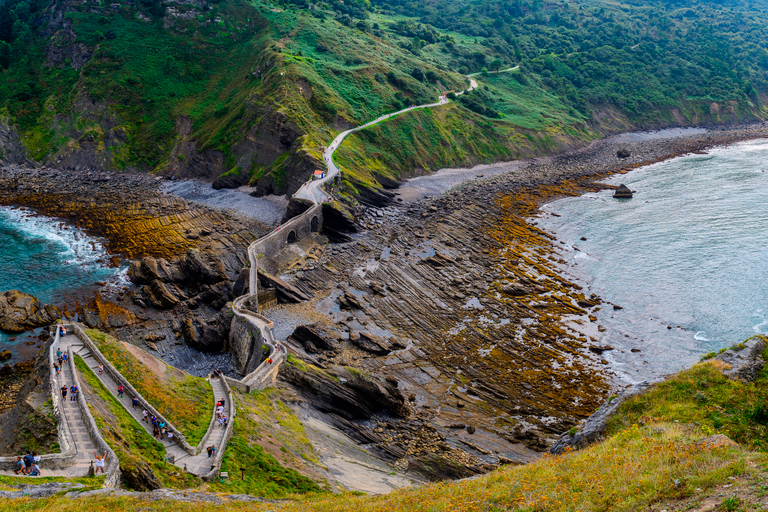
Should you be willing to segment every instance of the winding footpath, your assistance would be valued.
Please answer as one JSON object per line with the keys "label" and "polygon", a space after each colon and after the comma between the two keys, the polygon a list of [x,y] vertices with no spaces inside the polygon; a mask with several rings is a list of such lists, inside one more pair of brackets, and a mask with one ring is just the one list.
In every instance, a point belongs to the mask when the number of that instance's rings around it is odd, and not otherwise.
{"label": "winding footpath", "polygon": [[[265,344],[271,349],[266,359],[252,372],[239,381],[240,387],[248,392],[264,385],[269,374],[274,373],[285,355],[285,350],[278,350],[272,333],[273,323],[258,313],[248,309],[248,305],[251,299],[256,300],[257,296],[259,260],[258,247],[286,226],[287,222],[250,244],[247,251],[250,260],[249,293],[236,298],[232,306],[233,313],[260,331]],[[328,173],[321,179],[310,179],[299,188],[293,197],[311,201],[315,207],[328,200],[329,196],[321,187],[341,173],[332,156],[348,135],[375,125],[379,123],[414,110],[437,107],[451,103],[446,92],[435,103],[413,106],[391,113],[383,115],[376,119],[360,126],[339,133],[325,150],[323,157]],[[478,84],[472,77],[482,74],[478,72],[466,76],[469,81],[469,88],[454,94],[459,95],[478,88]],[[514,66],[506,69],[488,73],[496,74],[516,70],[520,66]],[[311,208],[301,215],[311,215]],[[239,382],[228,378],[235,386]]]}

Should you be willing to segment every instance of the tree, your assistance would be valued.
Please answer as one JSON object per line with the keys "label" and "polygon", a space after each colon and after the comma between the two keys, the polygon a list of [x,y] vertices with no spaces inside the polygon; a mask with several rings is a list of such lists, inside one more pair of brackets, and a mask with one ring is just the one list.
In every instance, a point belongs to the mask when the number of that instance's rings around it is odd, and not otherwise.
{"label": "tree", "polygon": [[490,69],[494,71],[499,71],[502,65],[502,61],[498,58],[494,60],[489,64]]}
{"label": "tree", "polygon": [[425,74],[423,70],[421,68],[417,67],[415,67],[411,74],[415,79],[423,82],[425,78]]}
{"label": "tree", "polygon": [[439,78],[437,74],[433,71],[429,69],[426,73],[426,79],[431,83],[436,83]]}

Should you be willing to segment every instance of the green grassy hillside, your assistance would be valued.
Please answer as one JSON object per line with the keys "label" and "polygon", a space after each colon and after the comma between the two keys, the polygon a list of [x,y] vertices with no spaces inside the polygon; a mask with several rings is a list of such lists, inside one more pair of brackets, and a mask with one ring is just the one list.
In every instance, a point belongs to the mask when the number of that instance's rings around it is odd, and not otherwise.
{"label": "green grassy hillside", "polygon": [[768,8],[761,2],[676,2],[592,0],[586,1],[385,0],[311,3],[304,0],[211,0],[193,4],[144,0],[131,4],[85,4],[68,0],[0,0],[0,114],[18,131],[28,158],[60,166],[142,170],[212,179],[224,174],[235,183],[252,182],[262,193],[292,191],[321,163],[322,148],[341,130],[413,104],[435,101],[441,91],[466,88],[466,73],[520,66],[517,72],[479,75],[480,89],[441,112],[408,114],[418,119],[393,121],[393,127],[378,126],[355,137],[340,158],[349,174],[350,192],[362,185],[374,185],[377,173],[396,178],[446,165],[462,165],[552,152],[611,131],[642,127],[738,122],[765,118],[762,98],[768,91]]}

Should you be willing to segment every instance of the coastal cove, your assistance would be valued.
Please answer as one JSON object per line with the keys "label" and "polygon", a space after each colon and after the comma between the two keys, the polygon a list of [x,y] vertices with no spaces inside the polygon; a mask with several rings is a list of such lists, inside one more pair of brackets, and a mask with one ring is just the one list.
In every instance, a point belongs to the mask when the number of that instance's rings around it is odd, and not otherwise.
{"label": "coastal cove", "polygon": [[702,355],[743,341],[753,335],[768,333],[768,299],[764,287],[768,274],[763,233],[768,226],[768,215],[764,208],[768,185],[768,140],[760,139],[696,152],[606,178],[603,183],[614,186],[624,183],[636,193],[631,200],[612,199],[612,189],[560,199],[542,206],[535,224],[556,236],[562,271],[589,292],[597,294],[607,303],[595,313],[598,320],[587,333],[600,344],[615,348],[601,354],[616,373],[619,383],[634,383],[646,380],[654,381],[696,363]]}
{"label": "coastal cove", "polygon": [[[43,303],[72,304],[77,300],[91,300],[95,291],[117,290],[127,284],[126,269],[124,265],[115,266],[110,260],[110,256],[102,240],[87,234],[64,220],[43,216],[28,208],[0,206],[0,275],[0,291],[16,289],[36,297]],[[37,349],[31,346],[25,351],[25,344],[30,338],[29,333],[14,336],[0,331],[0,351],[10,349],[14,355],[12,362],[31,357]]]}

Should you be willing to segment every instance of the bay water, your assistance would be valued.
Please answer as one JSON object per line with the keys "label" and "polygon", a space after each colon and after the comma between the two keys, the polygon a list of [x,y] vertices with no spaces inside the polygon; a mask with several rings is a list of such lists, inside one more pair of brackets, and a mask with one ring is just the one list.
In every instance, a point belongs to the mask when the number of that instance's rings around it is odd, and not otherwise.
{"label": "bay water", "polygon": [[[605,183],[617,185],[623,183],[636,192],[632,199],[615,200],[610,190],[559,200],[543,206],[535,223],[558,236],[561,256],[567,262],[564,271],[585,287],[586,294],[595,293],[610,304],[603,304],[596,315],[605,332],[589,332],[595,339],[616,349],[602,354],[624,383],[656,379],[697,362],[703,354],[736,344],[756,334],[768,334],[768,140],[758,140],[710,150],[707,154],[691,154],[608,178]],[[624,308],[616,311],[612,303]]]}

